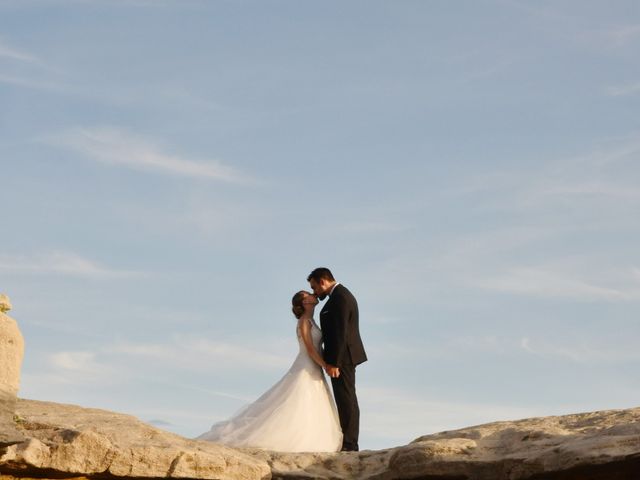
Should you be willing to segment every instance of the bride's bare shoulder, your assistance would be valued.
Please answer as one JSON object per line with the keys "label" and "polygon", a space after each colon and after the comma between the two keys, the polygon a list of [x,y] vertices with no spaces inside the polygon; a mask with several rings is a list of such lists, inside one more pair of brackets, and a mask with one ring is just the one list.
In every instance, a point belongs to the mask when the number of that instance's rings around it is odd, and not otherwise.
{"label": "bride's bare shoulder", "polygon": [[311,326],[312,320],[305,318],[302,318],[298,319],[297,327],[296,329],[300,331],[306,332],[310,330]]}

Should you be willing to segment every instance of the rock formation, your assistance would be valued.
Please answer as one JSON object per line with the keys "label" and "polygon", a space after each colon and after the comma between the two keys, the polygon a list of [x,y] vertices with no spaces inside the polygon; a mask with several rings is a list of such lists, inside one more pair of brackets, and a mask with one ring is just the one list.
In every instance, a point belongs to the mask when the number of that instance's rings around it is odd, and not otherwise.
{"label": "rock formation", "polygon": [[145,424],[131,416],[100,410],[29,400],[19,400],[16,409],[18,426],[28,438],[24,442],[0,448],[0,474],[16,478],[68,478],[83,477],[93,479],[124,477],[138,480],[146,478],[219,479],[359,479],[382,480],[417,479],[444,480],[638,480],[640,476],[640,408],[597,412],[494,423],[421,437],[408,445],[385,450],[354,453],[279,453],[248,449],[237,450],[202,441],[190,440]]}
{"label": "rock formation", "polygon": [[303,454],[285,454],[270,452],[255,452],[256,456],[264,459],[271,465],[274,478],[358,478],[374,480],[418,479],[449,480],[640,480],[640,408],[626,410],[606,411],[494,423],[421,437],[406,446],[380,451],[370,451],[347,455]]}
{"label": "rock formation", "polygon": [[15,428],[14,419],[14,412],[20,379],[20,372],[24,351],[24,341],[16,322],[6,314],[11,308],[11,302],[6,295],[0,293],[0,445],[4,445],[22,441],[25,437]]}
{"label": "rock formation", "polygon": [[194,441],[153,427],[143,423],[131,416],[108,411],[39,401],[19,400],[16,411],[18,424],[28,437],[24,442],[0,449],[0,474],[23,478],[28,477],[70,478],[80,476],[92,478],[125,477],[138,479],[149,478],[219,479],[257,479],[270,478],[270,469],[266,462],[229,448],[211,443]]}

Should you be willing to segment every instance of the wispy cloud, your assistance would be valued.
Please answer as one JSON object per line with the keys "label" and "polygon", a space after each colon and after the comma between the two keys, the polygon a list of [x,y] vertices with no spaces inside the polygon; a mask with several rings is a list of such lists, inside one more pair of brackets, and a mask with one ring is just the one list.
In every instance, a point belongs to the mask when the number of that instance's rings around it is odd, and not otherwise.
{"label": "wispy cloud", "polygon": [[113,386],[123,381],[128,376],[127,369],[117,369],[107,363],[100,360],[96,352],[84,350],[64,350],[43,354],[42,357],[43,365],[33,373],[26,370],[22,376],[22,389],[28,391],[41,389],[45,391],[58,388],[67,388],[75,386],[86,387],[90,384],[92,388],[97,385],[104,386],[108,385]]}
{"label": "wispy cloud", "polygon": [[95,278],[119,278],[143,275],[143,272],[125,270],[110,268],[72,252],[61,251],[33,255],[32,256],[20,255],[10,255],[4,254],[0,255],[0,271],[6,271],[16,273],[43,274],[57,274],[82,277]]}
{"label": "wispy cloud", "polygon": [[[551,187],[541,182],[531,189],[535,201],[524,202],[519,196],[523,193],[516,189],[501,192],[504,201],[498,202],[493,198],[476,200],[478,205],[496,202],[485,207],[490,216],[493,210],[507,209],[518,213],[517,221],[510,226],[488,227],[484,225],[416,246],[408,246],[385,260],[376,269],[385,273],[378,282],[387,299],[400,295],[404,298],[419,298],[428,304],[438,304],[454,290],[467,295],[479,291],[522,296],[584,302],[636,302],[640,300],[640,283],[637,270],[638,257],[623,239],[636,229],[633,205],[637,205],[640,193],[632,187],[622,187],[614,183],[586,182],[582,183],[564,183]],[[612,237],[620,248],[613,250],[599,248],[602,238]],[[558,198],[567,199],[565,212],[558,213]],[[610,206],[620,203],[610,214]],[[526,181],[522,178],[519,183],[525,185]],[[594,223],[594,216],[600,223]]]}
{"label": "wispy cloud", "polygon": [[9,75],[4,74],[0,74],[0,83],[31,89],[60,93],[66,93],[68,92],[67,88],[55,83],[42,81],[33,79]]}
{"label": "wispy cloud", "polygon": [[628,25],[619,25],[608,30],[606,34],[612,43],[617,46],[623,46],[635,41],[635,40],[640,39],[640,24],[630,24]]}
{"label": "wispy cloud", "polygon": [[540,194],[552,196],[572,196],[576,195],[589,196],[597,196],[627,199],[640,199],[640,189],[633,186],[623,186],[612,182],[588,181],[589,182],[563,184],[561,183],[547,187],[542,187],[538,190]]}
{"label": "wispy cloud", "polygon": [[523,337],[520,342],[521,348],[528,353],[544,358],[555,359],[559,358],[582,364],[595,364],[602,365],[608,363],[621,363],[636,362],[640,361],[640,353],[637,349],[636,342],[631,339],[628,340],[617,338],[612,342],[605,343],[602,339],[597,345],[592,342],[582,342],[566,343],[552,342],[547,339],[532,339],[528,337]]}
{"label": "wispy cloud", "polygon": [[365,436],[385,437],[396,441],[400,444],[405,444],[423,435],[461,428],[499,420],[513,420],[541,415],[546,415],[550,413],[548,409],[520,406],[455,401],[425,397],[399,389],[366,385],[361,385],[358,390],[362,410],[367,412],[367,420],[361,427]]}
{"label": "wispy cloud", "polygon": [[[171,388],[173,392],[181,391],[207,398],[216,398],[236,404],[245,403],[253,398],[251,391],[253,383],[241,389],[237,387],[220,387],[218,383],[233,384],[238,375],[256,374],[262,376],[284,374],[295,356],[290,354],[276,342],[271,346],[262,338],[257,339],[245,338],[241,341],[208,339],[191,335],[176,335],[162,342],[150,343],[129,341],[104,344],[90,349],[53,351],[42,355],[40,367],[36,372],[27,372],[22,385],[28,390],[38,389],[45,385],[55,386],[68,385],[83,388],[87,383],[125,386],[132,382],[154,388]],[[185,376],[192,377],[194,373],[205,376],[211,381],[213,386],[208,386],[183,380]],[[158,376],[159,371],[163,372],[163,376]],[[172,378],[171,382],[164,378]]]}
{"label": "wispy cloud", "polygon": [[483,289],[499,292],[553,298],[562,298],[591,301],[611,301],[640,300],[640,282],[635,282],[623,288],[612,288],[578,276],[574,276],[570,273],[542,266],[524,267],[510,269],[503,273],[496,275],[470,279],[470,284]]}
{"label": "wispy cloud", "polygon": [[632,84],[615,86],[608,87],[605,91],[606,95],[615,97],[620,96],[625,96],[634,95],[640,93],[640,82]]}
{"label": "wispy cloud", "polygon": [[[617,140],[609,145],[596,147],[591,151],[565,158],[541,160],[535,170],[524,171],[520,170],[492,172],[462,180],[457,189],[452,189],[448,193],[455,196],[484,195],[482,203],[486,203],[486,198],[499,198],[502,204],[501,209],[545,208],[545,204],[556,203],[561,196],[569,200],[573,198],[581,202],[585,195],[597,197],[602,201],[640,198],[640,191],[634,178],[640,174],[634,166],[640,156],[640,138],[635,135],[628,138]],[[620,174],[624,166],[628,167],[624,174]]]}
{"label": "wispy cloud", "polygon": [[547,34],[554,35],[566,41],[589,47],[590,50],[615,49],[626,47],[640,38],[640,25],[636,24],[623,23],[604,25],[602,21],[594,21],[593,15],[586,9],[578,11],[569,4],[564,5],[558,2],[551,2],[547,4],[540,2],[529,2],[518,0],[499,0],[500,4],[519,10],[536,19],[538,25],[544,25],[547,29]]}
{"label": "wispy cloud", "polygon": [[[570,208],[575,212],[593,212],[595,208],[609,209],[617,212],[632,205],[637,205],[640,198],[640,189],[638,185],[640,171],[637,167],[640,156],[640,137],[635,134],[622,138],[609,139],[604,145],[597,145],[591,150],[569,157],[540,159],[536,168],[491,172],[461,180],[458,188],[447,191],[446,195],[457,197],[473,197],[474,207],[479,210],[510,211],[525,214],[540,212],[549,214],[548,218],[554,218],[559,206]],[[567,219],[565,226],[576,224],[577,217]]]}
{"label": "wispy cloud", "polygon": [[207,368],[212,365],[234,365],[234,368],[262,370],[284,370],[292,361],[291,357],[263,348],[251,348],[249,339],[246,343],[224,341],[184,336],[179,336],[167,343],[138,343],[124,342],[105,347],[101,350],[104,354],[115,355],[125,355],[131,357],[169,363],[175,368],[188,370]]}
{"label": "wispy cloud", "polygon": [[459,358],[462,351],[468,354],[491,354],[495,353],[516,352],[519,346],[518,339],[495,335],[459,335],[446,338],[439,337],[431,339],[422,339],[418,342],[395,343],[387,339],[375,341],[369,341],[367,345],[367,352],[372,352],[372,358],[384,358],[396,362],[411,362],[432,360],[447,361]]}
{"label": "wispy cloud", "polygon": [[20,49],[14,47],[9,45],[4,41],[0,38],[0,57],[8,58],[14,60],[30,63],[41,63],[40,59],[34,55],[30,53]]}
{"label": "wispy cloud", "polygon": [[112,369],[96,361],[96,353],[87,351],[61,351],[50,355],[51,365],[60,370],[82,373],[93,374],[107,373],[112,371]]}
{"label": "wispy cloud", "polygon": [[[501,238],[502,230],[496,230],[493,235],[482,233],[467,233],[464,239],[451,239],[449,246],[440,245],[425,249],[421,256],[407,248],[406,252],[399,253],[378,267],[377,271],[384,272],[384,278],[375,284],[388,301],[418,301],[428,305],[450,304],[462,295],[473,295],[479,293],[488,293],[575,302],[598,302],[621,303],[640,301],[640,279],[632,259],[616,258],[614,251],[609,254],[582,248],[580,254],[567,251],[567,240],[581,237],[576,233],[563,237],[567,232],[556,232],[549,227],[547,236],[533,236],[518,243],[515,239]],[[376,289],[368,293],[376,298]],[[489,241],[493,236],[495,243]]]}
{"label": "wispy cloud", "polygon": [[[442,281],[448,281],[461,286],[501,293],[545,298],[566,299],[581,301],[600,301],[615,302],[640,300],[640,284],[635,265],[611,258],[608,253],[583,251],[579,253],[574,249],[570,253],[566,252],[566,238],[573,238],[583,229],[569,224],[564,226],[496,229],[484,232],[471,233],[460,239],[451,241],[447,249],[439,253],[432,261],[432,265]],[[541,251],[547,252],[542,260],[534,261]],[[531,258],[526,263],[522,258]]]}
{"label": "wispy cloud", "polygon": [[[67,72],[58,65],[54,65],[29,52],[11,46],[0,38],[0,60],[8,60],[18,62],[19,69],[11,71],[0,71],[0,84],[57,94],[78,99],[109,105],[130,106],[134,105],[139,106],[158,108],[159,104],[163,108],[199,109],[221,111],[227,109],[219,103],[197,94],[191,89],[178,84],[151,82],[142,86],[117,84],[110,82],[107,87],[96,83],[83,81],[82,75],[77,72]],[[160,6],[162,0],[131,1],[121,0],[120,6]],[[80,4],[85,3],[94,7],[99,0],[76,0]],[[56,0],[44,0],[49,7]],[[104,1],[107,5],[114,6],[114,1]],[[21,5],[27,4],[28,0],[21,0]]]}
{"label": "wispy cloud", "polygon": [[74,151],[83,155],[92,160],[114,166],[118,166],[137,170],[150,171],[167,174],[234,183],[251,183],[255,181],[234,168],[215,160],[195,160],[174,154],[166,153],[154,142],[150,140],[115,127],[97,127],[95,128],[73,128],[61,133],[49,136],[43,139],[47,143]]}
{"label": "wispy cloud", "polygon": [[13,47],[0,38],[0,60],[8,60],[18,62],[23,68],[20,69],[21,73],[16,75],[15,73],[0,72],[0,84],[10,85],[30,89],[62,93],[65,89],[60,85],[47,80],[42,74],[43,70],[48,71],[53,70],[46,66],[44,62],[35,55],[24,50]]}

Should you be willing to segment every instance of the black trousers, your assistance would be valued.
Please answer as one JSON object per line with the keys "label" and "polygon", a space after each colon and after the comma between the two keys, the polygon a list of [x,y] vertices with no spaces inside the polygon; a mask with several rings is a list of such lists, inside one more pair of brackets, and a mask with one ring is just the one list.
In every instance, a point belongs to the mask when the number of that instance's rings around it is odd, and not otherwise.
{"label": "black trousers", "polygon": [[337,378],[331,378],[332,385],[338,411],[340,423],[343,433],[343,443],[342,448],[347,450],[358,451],[359,423],[360,412],[355,387],[355,377],[356,367],[353,365],[344,365],[340,367],[340,376]]}

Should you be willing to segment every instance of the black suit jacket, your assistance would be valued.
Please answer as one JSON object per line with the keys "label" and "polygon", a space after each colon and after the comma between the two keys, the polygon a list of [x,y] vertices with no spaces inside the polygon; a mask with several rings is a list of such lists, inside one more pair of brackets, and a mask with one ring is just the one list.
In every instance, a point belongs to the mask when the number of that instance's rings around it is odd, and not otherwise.
{"label": "black suit jacket", "polygon": [[339,283],[320,312],[320,320],[324,345],[324,359],[328,364],[340,367],[346,365],[357,365],[365,362],[367,358],[359,331],[359,317],[357,301],[348,289]]}

